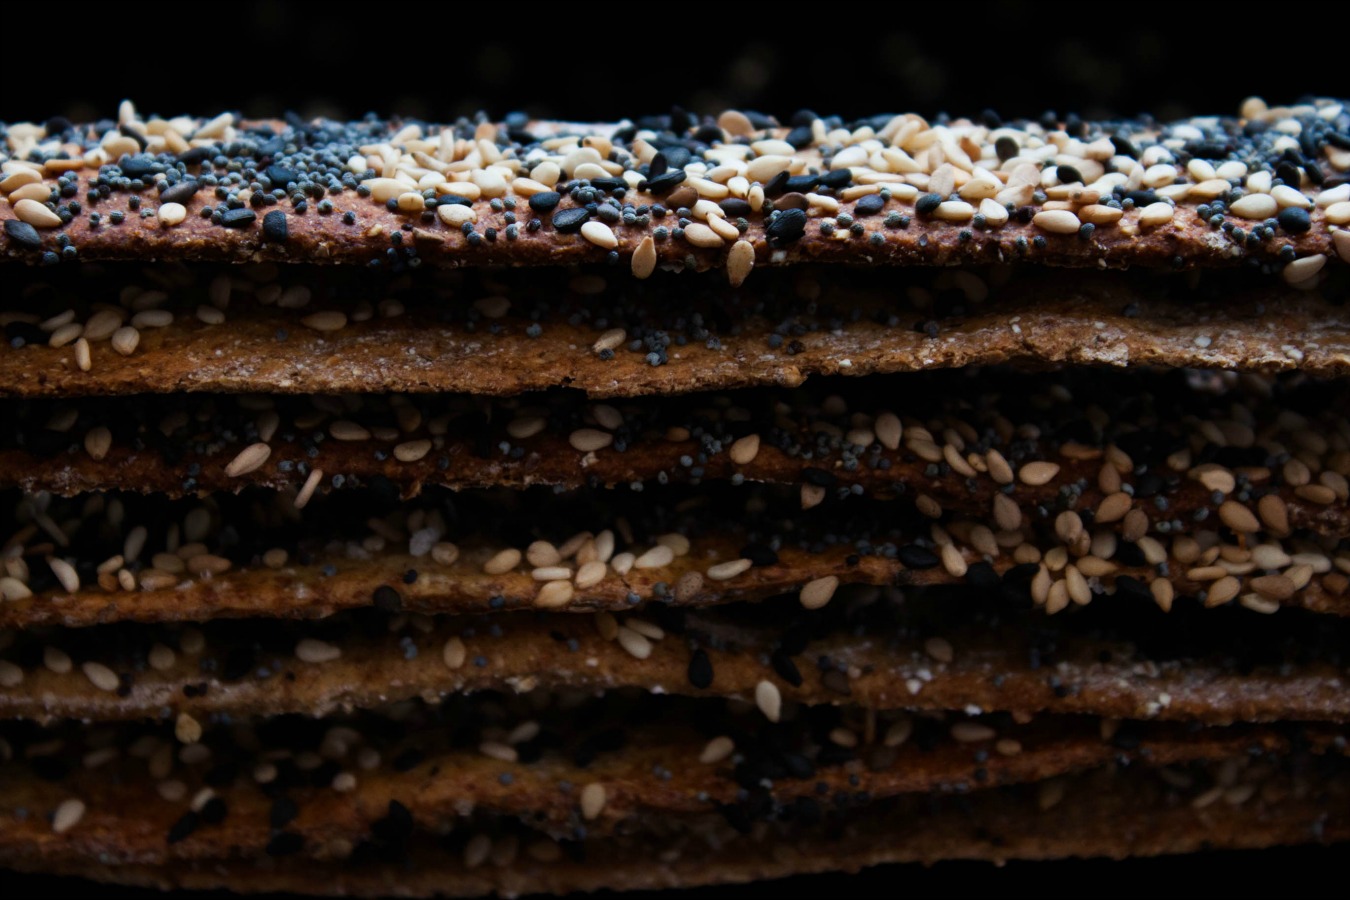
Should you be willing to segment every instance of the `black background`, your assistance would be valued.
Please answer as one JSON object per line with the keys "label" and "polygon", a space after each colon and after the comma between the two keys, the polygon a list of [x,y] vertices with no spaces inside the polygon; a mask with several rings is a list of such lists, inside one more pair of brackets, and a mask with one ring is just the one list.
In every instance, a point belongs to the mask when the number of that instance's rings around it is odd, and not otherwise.
{"label": "black background", "polygon": [[[787,117],[800,108],[849,117],[888,112],[975,115],[991,108],[1004,117],[1076,112],[1086,117],[1196,114],[1233,115],[1247,95],[1284,105],[1308,96],[1348,96],[1342,18],[1330,4],[1073,4],[1013,2],[989,5],[941,3],[822,5],[818,14],[789,13],[784,4],[549,4],[481,4],[470,19],[467,5],[372,4],[349,14],[334,4],[178,4],[140,8],[144,18],[64,21],[73,43],[32,70],[10,57],[0,115],[6,121],[115,117],[118,101],[132,98],[142,113],[210,115],[226,108],[265,118],[289,108],[308,116],[415,116],[439,122],[483,109],[496,119],[513,110],[578,121],[607,120],[666,112],[674,105],[712,114],[730,106]],[[1317,895],[1316,870],[1330,867],[1334,850],[1310,848],[1111,863],[1106,861],[882,867],[855,877],[816,876],[738,888],[690,891],[679,897],[918,896],[1083,897]],[[134,890],[96,889],[82,881],[0,875],[0,896],[142,896]],[[25,42],[12,32],[9,53],[23,54]],[[1321,891],[1334,896],[1344,888],[1335,881]],[[101,18],[116,6],[98,4]]]}
{"label": "black background", "polygon": [[[71,16],[61,24],[74,40],[27,70],[9,60],[1,119],[41,121],[59,112],[77,120],[115,115],[117,102],[131,97],[144,113],[202,115],[233,108],[251,116],[274,116],[279,109],[338,116],[413,115],[438,120],[483,109],[497,118],[513,109],[574,120],[606,120],[668,111],[673,103],[702,112],[747,107],[784,117],[801,108],[848,117],[890,112],[977,114],[990,107],[1005,116],[1036,116],[1048,109],[1085,115],[1235,114],[1243,97],[1254,94],[1283,105],[1310,94],[1347,95],[1343,19],[1332,6],[1309,3],[1266,4],[1252,13],[1235,4],[1058,5],[1047,3],[840,4],[817,15],[788,14],[785,4],[481,4],[471,19],[465,6],[374,3],[348,14],[337,3],[143,5],[143,16],[123,16],[108,7],[96,17]],[[6,53],[24,53],[21,41]]]}

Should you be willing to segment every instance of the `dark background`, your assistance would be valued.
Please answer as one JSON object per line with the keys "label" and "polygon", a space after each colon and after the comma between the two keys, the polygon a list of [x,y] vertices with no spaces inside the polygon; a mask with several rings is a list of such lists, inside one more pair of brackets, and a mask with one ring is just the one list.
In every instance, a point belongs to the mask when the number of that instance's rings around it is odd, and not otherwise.
{"label": "dark background", "polygon": [[[291,108],[303,114],[354,117],[369,111],[441,121],[482,109],[497,119],[512,110],[571,120],[607,120],[666,112],[674,104],[709,114],[731,106],[787,117],[800,108],[851,117],[887,112],[974,115],[992,108],[1004,117],[1076,112],[1084,116],[1235,114],[1245,96],[1260,95],[1273,105],[1293,103],[1305,95],[1350,96],[1343,51],[1335,49],[1342,18],[1330,4],[1275,4],[1251,9],[1212,4],[1090,5],[1013,2],[1000,4],[842,5],[806,16],[775,4],[671,4],[658,6],[486,4],[471,20],[460,5],[376,4],[348,14],[334,4],[260,4],[174,5],[137,24],[67,24],[76,42],[98,35],[98,52],[63,50],[25,90],[11,76],[0,104],[0,120],[43,120],[60,113],[78,121],[115,115],[118,101],[130,97],[143,113],[211,115],[226,108],[263,118]],[[1213,853],[1173,859],[990,865],[965,863],[880,868],[854,877],[815,876],[733,889],[705,889],[677,895],[690,900],[824,895],[1060,897],[1301,895],[1316,891],[1315,870],[1331,867],[1333,849],[1306,848],[1249,854]],[[142,892],[0,873],[0,896],[143,896]],[[197,14],[210,24],[187,24]]]}
{"label": "dark background", "polygon": [[440,120],[483,109],[498,118],[512,109],[573,120],[606,120],[668,111],[673,103],[702,112],[744,107],[785,117],[800,108],[848,117],[890,112],[977,114],[991,107],[1004,116],[1036,116],[1048,109],[1090,115],[1235,114],[1243,97],[1257,93],[1273,105],[1288,104],[1309,93],[1350,95],[1342,51],[1343,15],[1314,3],[1268,4],[1245,13],[1237,5],[1161,3],[1137,6],[1030,3],[842,4],[813,15],[789,13],[783,4],[538,5],[488,2],[471,19],[460,5],[375,2],[348,14],[346,4],[229,4],[167,5],[141,20],[66,21],[76,45],[86,34],[100,38],[96,53],[67,46],[24,80],[10,62],[1,119],[41,121],[59,112],[77,120],[114,115],[118,101],[131,97],[144,113],[204,115],[231,108],[252,116],[271,116],[281,109],[336,116],[405,115]]}

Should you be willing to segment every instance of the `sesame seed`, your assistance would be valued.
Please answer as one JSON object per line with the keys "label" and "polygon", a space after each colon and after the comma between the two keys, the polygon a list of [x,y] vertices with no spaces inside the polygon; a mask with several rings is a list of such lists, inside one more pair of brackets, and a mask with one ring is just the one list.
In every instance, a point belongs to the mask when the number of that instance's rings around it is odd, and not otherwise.
{"label": "sesame seed", "polygon": [[640,570],[660,568],[671,565],[676,555],[670,546],[663,545],[657,545],[639,556],[633,562],[633,567]]}
{"label": "sesame seed", "polygon": [[603,783],[593,782],[584,787],[580,794],[580,808],[584,819],[588,821],[596,819],[604,809],[607,801],[607,794]]}
{"label": "sesame seed", "polygon": [[1035,461],[1023,465],[1018,473],[1019,479],[1025,484],[1033,486],[1045,485],[1055,478],[1061,467],[1057,464],[1045,461]]}
{"label": "sesame seed", "polygon": [[518,549],[508,548],[496,553],[485,563],[483,569],[486,574],[493,575],[504,574],[516,568],[521,563],[522,553]]}
{"label": "sesame seed", "polygon": [[1046,231],[1057,234],[1077,234],[1082,224],[1079,219],[1074,213],[1067,210],[1045,210],[1036,214],[1032,221],[1038,227]]}
{"label": "sesame seed", "polygon": [[516,763],[519,757],[516,748],[502,742],[489,740],[481,743],[479,747],[480,753],[492,759],[508,763]]}
{"label": "sesame seed", "polygon": [[78,799],[70,798],[61,802],[54,811],[52,822],[52,831],[57,834],[64,834],[77,826],[83,818],[86,812],[86,804]]}
{"label": "sesame seed", "polygon": [[634,657],[641,660],[647,659],[651,655],[653,648],[651,641],[645,636],[626,625],[619,625],[616,635],[616,639],[619,645],[627,652]]}
{"label": "sesame seed", "polygon": [[17,217],[22,221],[36,228],[56,228],[61,227],[63,223],[61,217],[51,210],[44,204],[32,199],[21,199],[14,204],[13,209]]}
{"label": "sesame seed", "polygon": [[807,583],[801,590],[799,597],[802,606],[812,610],[822,608],[828,604],[833,597],[839,585],[839,577],[831,575],[819,578]]}
{"label": "sesame seed", "polygon": [[348,324],[348,316],[341,311],[329,310],[310,314],[302,318],[301,322],[307,327],[320,332],[332,332],[340,330]]}
{"label": "sesame seed", "polygon": [[462,668],[467,658],[467,650],[466,646],[461,638],[454,636],[447,640],[442,651],[442,659],[447,668],[454,670]]}
{"label": "sesame seed", "polygon": [[950,733],[953,739],[962,743],[970,743],[986,741],[994,739],[997,735],[994,729],[980,723],[968,721],[964,721],[953,724],[950,729]]}
{"label": "sesame seed", "polygon": [[[736,240],[728,254],[727,263],[727,270],[729,282],[732,287],[739,287],[749,275],[755,263],[755,252],[753,244],[745,240]],[[734,227],[727,225],[734,231]]]}
{"label": "sesame seed", "polygon": [[316,468],[310,472],[295,499],[294,506],[297,510],[305,507],[313,496],[324,476],[324,470]]}
{"label": "sesame seed", "polygon": [[81,584],[79,576],[75,568],[67,561],[57,557],[49,557],[47,561],[50,568],[65,592],[74,594],[80,590]]}
{"label": "sesame seed", "polygon": [[780,691],[773,683],[766,680],[760,680],[756,686],[755,691],[755,701],[758,708],[770,722],[776,723],[780,721],[782,706],[782,699]]}
{"label": "sesame seed", "polygon": [[341,649],[336,646],[314,638],[303,638],[297,644],[294,651],[296,658],[303,662],[316,664],[332,661],[341,657]]}
{"label": "sesame seed", "polygon": [[114,350],[123,356],[130,356],[136,349],[139,344],[140,338],[139,330],[132,326],[123,326],[116,329],[111,338],[111,343]]}
{"label": "sesame seed", "polygon": [[742,559],[727,561],[710,566],[706,571],[707,577],[715,581],[726,581],[737,577],[750,569],[753,564],[751,559]]}
{"label": "sesame seed", "polygon": [[91,683],[100,690],[107,692],[117,691],[120,682],[116,674],[105,665],[94,661],[89,661],[82,664],[82,670]]}
{"label": "sesame seed", "polygon": [[699,762],[708,765],[719,763],[729,758],[735,752],[735,743],[730,737],[722,735],[710,739],[699,755]]}
{"label": "sesame seed", "polygon": [[200,741],[203,733],[203,729],[199,721],[187,713],[180,713],[177,717],[175,723],[175,738],[182,744],[194,744]]}
{"label": "sesame seed", "polygon": [[[540,608],[561,608],[570,603],[574,594],[573,584],[567,580],[554,580],[544,584],[535,598],[534,605]],[[561,571],[569,571],[565,569]]]}
{"label": "sesame seed", "polygon": [[729,449],[729,457],[738,465],[747,465],[754,461],[759,452],[761,440],[759,434],[751,434],[735,440]]}
{"label": "sesame seed", "polygon": [[425,457],[432,448],[432,441],[428,439],[424,439],[400,443],[393,450],[396,459],[402,462],[415,462]]}
{"label": "sesame seed", "polygon": [[1171,222],[1174,214],[1173,206],[1164,202],[1156,202],[1146,206],[1140,211],[1139,222],[1142,227],[1157,227]]}
{"label": "sesame seed", "polygon": [[597,429],[589,428],[582,428],[574,431],[569,435],[569,442],[572,447],[580,452],[587,453],[594,452],[608,447],[613,443],[614,437],[611,433]]}
{"label": "sesame seed", "polygon": [[1327,260],[1326,256],[1318,254],[1297,259],[1285,266],[1281,273],[1284,280],[1287,284],[1295,285],[1307,282],[1316,277],[1322,270]]}
{"label": "sesame seed", "polygon": [[248,474],[260,468],[270,458],[271,448],[265,443],[255,443],[241,451],[225,468],[225,476],[233,478]]}
{"label": "sesame seed", "polygon": [[182,204],[174,202],[169,202],[161,205],[157,212],[158,219],[164,226],[174,226],[180,224],[186,219],[187,213],[186,209]]}
{"label": "sesame seed", "polygon": [[1260,525],[1256,516],[1243,505],[1233,500],[1226,500],[1219,506],[1219,515],[1222,522],[1235,532],[1242,534],[1256,533],[1260,529]]}
{"label": "sesame seed", "polygon": [[684,238],[697,247],[716,249],[724,246],[724,239],[709,226],[699,222],[692,222],[683,230]]}

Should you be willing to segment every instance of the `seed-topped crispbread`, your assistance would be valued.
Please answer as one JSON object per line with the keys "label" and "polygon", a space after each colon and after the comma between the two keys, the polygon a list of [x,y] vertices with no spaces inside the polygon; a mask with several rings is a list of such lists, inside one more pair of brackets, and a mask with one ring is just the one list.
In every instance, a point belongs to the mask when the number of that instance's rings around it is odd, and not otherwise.
{"label": "seed-topped crispbread", "polygon": [[209,119],[143,117],[125,102],[116,121],[5,125],[10,153],[3,166],[5,252],[13,258],[55,264],[66,260],[323,261],[399,268],[417,265],[549,265],[608,260],[644,278],[660,265],[726,269],[733,284],[743,282],[753,267],[827,260],[861,265],[1032,262],[1052,265],[1185,267],[1234,265],[1249,258],[1297,283],[1317,279],[1328,258],[1350,256],[1350,186],[1350,111],[1334,99],[1273,109],[1254,99],[1235,117],[1182,120],[1007,122],[959,119],[930,122],[917,115],[881,115],[849,123],[806,114],[788,124],[729,110],[717,119],[658,117],[609,125],[472,121],[248,121],[226,112]]}
{"label": "seed-topped crispbread", "polygon": [[190,392],[343,393],[469,393],[499,397],[566,386],[606,399],[767,385],[791,388],[816,375],[864,375],[993,364],[1191,367],[1336,376],[1350,372],[1350,321],[1337,286],[1305,291],[1254,284],[1241,273],[1206,273],[1193,285],[1186,277],[995,269],[862,271],[847,273],[809,267],[766,273],[756,289],[735,291],[705,277],[673,274],[637,283],[621,273],[536,271],[517,273],[453,272],[389,280],[299,266],[198,269],[180,266],[86,276],[35,269],[30,290],[5,303],[0,315],[9,347],[0,349],[0,396],[47,397]]}
{"label": "seed-topped crispbread", "polygon": [[775,687],[780,704],[852,704],[873,709],[976,709],[1026,715],[1045,712],[1191,722],[1350,721],[1341,646],[1348,630],[1340,619],[1282,616],[1278,640],[1272,640],[1270,623],[1239,610],[1213,611],[1179,607],[1166,616],[1143,607],[1089,610],[1048,620],[975,590],[935,592],[924,598],[845,587],[825,609],[805,612],[788,601],[760,609],[746,606],[693,610],[662,607],[594,617],[527,613],[436,617],[371,613],[312,623],[238,621],[182,626],[103,626],[91,629],[44,629],[9,634],[0,664],[0,715],[33,719],[99,721],[190,716],[204,721],[297,713],[316,716],[376,707],[415,697],[446,700],[483,691],[642,689],[655,693],[755,701],[766,681]]}
{"label": "seed-topped crispbread", "polygon": [[[1307,792],[1308,775],[1239,764],[1196,770],[1101,770],[1020,789],[989,790],[958,798],[907,797],[852,809],[843,823],[831,815],[817,825],[810,813],[745,834],[719,818],[611,839],[558,842],[510,822],[435,837],[414,830],[398,806],[388,809],[381,838],[358,847],[351,861],[259,858],[176,861],[160,866],[23,855],[8,863],[22,869],[153,887],[362,896],[471,896],[611,889],[656,889],[756,880],[809,872],[849,872],[886,862],[932,862],[955,859],[991,861],[1150,856],[1220,849],[1258,849],[1290,844],[1333,843],[1350,838],[1344,812],[1347,776],[1333,769],[1320,778],[1317,792]],[[329,848],[334,855],[353,852],[349,844]],[[114,832],[109,844],[121,846]]]}

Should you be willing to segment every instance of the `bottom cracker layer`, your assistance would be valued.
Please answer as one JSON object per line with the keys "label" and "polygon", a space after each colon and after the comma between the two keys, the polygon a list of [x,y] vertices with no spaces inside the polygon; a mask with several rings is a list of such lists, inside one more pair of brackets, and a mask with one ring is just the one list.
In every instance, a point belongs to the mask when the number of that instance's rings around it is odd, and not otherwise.
{"label": "bottom cracker layer", "polygon": [[28,856],[9,864],[24,870],[150,887],[361,896],[465,896],[608,889],[651,889],[740,882],[827,871],[851,872],[881,863],[916,862],[1151,856],[1215,849],[1252,849],[1295,844],[1340,842],[1350,839],[1350,780],[1343,771],[1318,778],[1227,766],[1205,793],[1195,794],[1190,771],[1100,771],[1023,788],[983,792],[968,798],[910,798],[875,804],[852,815],[848,822],[798,820],[739,831],[717,818],[669,824],[641,834],[558,843],[515,827],[435,836],[394,828],[341,863],[289,859],[207,860],[156,865],[114,865],[92,860],[57,861]]}

